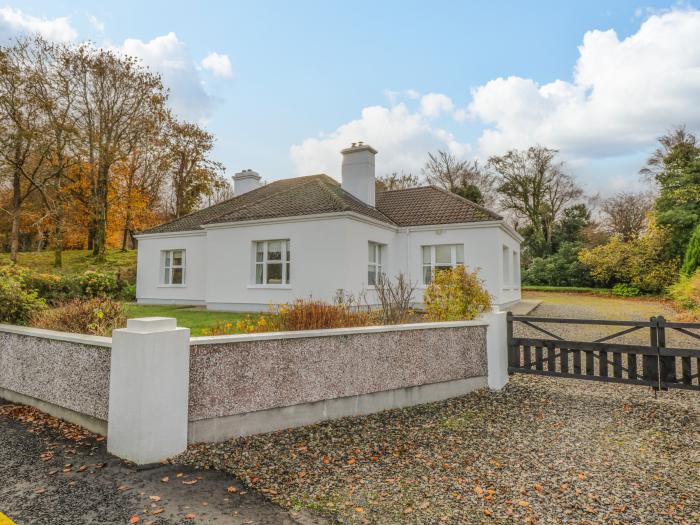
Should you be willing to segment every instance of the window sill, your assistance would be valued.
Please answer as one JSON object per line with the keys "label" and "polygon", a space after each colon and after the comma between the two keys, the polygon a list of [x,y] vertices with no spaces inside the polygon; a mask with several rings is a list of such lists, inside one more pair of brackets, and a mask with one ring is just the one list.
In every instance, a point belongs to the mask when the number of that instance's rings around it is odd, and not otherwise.
{"label": "window sill", "polygon": [[247,286],[247,289],[271,289],[292,290],[292,285],[274,284],[253,284]]}
{"label": "window sill", "polygon": [[158,288],[185,288],[188,286],[185,284],[161,284],[156,287]]}

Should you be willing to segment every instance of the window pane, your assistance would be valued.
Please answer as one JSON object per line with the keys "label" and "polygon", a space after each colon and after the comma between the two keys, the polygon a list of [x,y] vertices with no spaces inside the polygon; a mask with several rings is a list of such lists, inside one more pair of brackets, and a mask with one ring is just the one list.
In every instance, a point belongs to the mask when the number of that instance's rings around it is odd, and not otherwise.
{"label": "window pane", "polygon": [[257,242],[256,245],[256,262],[263,262],[264,254],[264,242]]}
{"label": "window pane", "polygon": [[172,284],[183,284],[183,269],[181,268],[174,268],[172,271]]}
{"label": "window pane", "polygon": [[376,285],[376,266],[372,264],[368,265],[368,285],[372,286]]}
{"label": "window pane", "polygon": [[286,250],[286,261],[289,262],[290,260],[290,242],[288,239],[286,242],[285,240]]}
{"label": "window pane", "polygon": [[422,247],[423,257],[423,263],[426,264],[430,264],[431,262],[431,247],[429,246],[424,246]]}
{"label": "window pane", "polygon": [[182,266],[183,261],[182,252],[181,250],[177,250],[172,252],[173,262],[173,266]]}
{"label": "window pane", "polygon": [[166,267],[164,270],[164,273],[163,284],[171,284],[170,279],[170,269]]}
{"label": "window pane", "polygon": [[436,255],[436,264],[447,264],[451,265],[452,263],[451,245],[438,245],[435,247]]}
{"label": "window pane", "polygon": [[171,266],[171,252],[169,251],[165,251],[164,254],[164,267],[166,267],[166,268]]}
{"label": "window pane", "polygon": [[267,260],[282,260],[282,241],[268,241],[268,249]]}
{"label": "window pane", "polygon": [[376,252],[377,254],[376,261],[379,264],[383,263],[382,262],[382,245],[376,245]]}
{"label": "window pane", "polygon": [[273,264],[267,264],[267,284],[282,284],[282,263],[275,263]]}
{"label": "window pane", "polygon": [[376,247],[375,243],[369,243],[369,262],[372,263],[378,262],[376,260]]}
{"label": "window pane", "polygon": [[256,284],[263,284],[263,271],[264,267],[263,264],[256,264]]}
{"label": "window pane", "polygon": [[464,245],[460,244],[456,245],[456,264],[464,264]]}
{"label": "window pane", "polygon": [[432,274],[432,270],[430,266],[424,266],[423,269],[423,280],[424,284],[429,284],[431,281]]}
{"label": "window pane", "polygon": [[290,263],[286,263],[286,280],[285,284],[289,284],[290,282]]}

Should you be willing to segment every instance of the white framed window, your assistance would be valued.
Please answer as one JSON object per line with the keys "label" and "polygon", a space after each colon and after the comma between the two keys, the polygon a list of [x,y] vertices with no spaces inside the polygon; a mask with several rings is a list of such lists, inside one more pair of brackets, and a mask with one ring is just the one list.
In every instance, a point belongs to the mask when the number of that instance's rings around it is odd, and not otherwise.
{"label": "white framed window", "polygon": [[275,240],[259,241],[255,242],[255,284],[260,285],[288,285],[290,282],[290,242],[288,238],[281,240]]}
{"label": "white framed window", "polygon": [[186,251],[182,249],[166,250],[161,252],[161,285],[170,286],[184,286],[186,277]]}
{"label": "white framed window", "polygon": [[510,262],[511,264],[509,249],[505,244],[502,248],[502,286],[506,287],[505,286],[511,283],[512,275]]}
{"label": "white framed window", "polygon": [[451,268],[464,263],[464,244],[444,244],[442,245],[436,245],[422,246],[422,265],[423,283],[426,285],[431,282],[433,273],[441,268]]}
{"label": "white framed window", "polygon": [[385,245],[373,242],[368,242],[368,273],[367,284],[370,286],[375,286],[379,277],[383,272],[384,257]]}

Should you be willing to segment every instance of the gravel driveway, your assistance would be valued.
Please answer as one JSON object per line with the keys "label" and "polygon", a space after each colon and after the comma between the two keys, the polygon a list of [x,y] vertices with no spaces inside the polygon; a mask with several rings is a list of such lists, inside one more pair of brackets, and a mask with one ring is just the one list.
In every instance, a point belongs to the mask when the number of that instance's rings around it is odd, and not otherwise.
{"label": "gravel driveway", "polygon": [[120,525],[129,523],[164,525],[201,523],[227,525],[255,524],[286,525],[320,523],[312,518],[290,513],[272,504],[256,492],[248,490],[228,474],[220,472],[203,472],[170,463],[146,470],[134,469],[106,452],[104,441],[76,426],[58,420],[30,407],[9,405],[0,400],[0,511],[19,525]]}
{"label": "gravel driveway", "polygon": [[[700,524],[700,393],[676,391],[661,392],[656,399],[650,389],[633,386],[516,375],[502,392],[479,391],[462,398],[363,417],[347,418],[312,426],[209,445],[192,446],[179,460],[196,467],[213,468],[229,471],[279,504],[290,509],[313,509],[336,521],[347,523],[455,523]],[[533,315],[625,318],[635,314],[647,319],[665,305],[613,301],[598,308],[586,302],[559,299],[556,305],[546,301]]]}

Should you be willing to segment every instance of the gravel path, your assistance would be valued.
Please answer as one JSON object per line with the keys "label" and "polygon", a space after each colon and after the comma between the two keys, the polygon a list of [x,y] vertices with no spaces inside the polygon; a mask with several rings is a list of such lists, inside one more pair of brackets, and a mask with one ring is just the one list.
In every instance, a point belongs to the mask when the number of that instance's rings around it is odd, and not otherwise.
{"label": "gravel path", "polygon": [[[455,523],[698,524],[700,518],[700,393],[676,391],[661,392],[656,399],[650,389],[633,386],[516,375],[502,392],[479,391],[462,398],[363,417],[347,418],[313,426],[208,445],[195,445],[178,460],[194,466],[229,471],[274,501],[290,509],[313,509],[340,523]],[[573,305],[544,303],[532,315],[596,317],[607,313],[575,298]],[[660,304],[635,304],[633,308],[624,301],[603,304],[611,319],[659,314]]]}
{"label": "gravel path", "polygon": [[320,522],[306,517],[292,514],[272,504],[256,492],[248,490],[228,474],[221,472],[202,472],[192,468],[169,464],[146,470],[136,470],[106,452],[104,441],[76,426],[58,420],[30,407],[9,405],[0,400],[0,511],[19,525],[95,525],[105,525],[135,523],[142,525],[165,525],[201,523],[227,525],[254,524],[307,524]]}

